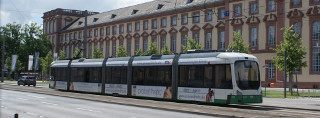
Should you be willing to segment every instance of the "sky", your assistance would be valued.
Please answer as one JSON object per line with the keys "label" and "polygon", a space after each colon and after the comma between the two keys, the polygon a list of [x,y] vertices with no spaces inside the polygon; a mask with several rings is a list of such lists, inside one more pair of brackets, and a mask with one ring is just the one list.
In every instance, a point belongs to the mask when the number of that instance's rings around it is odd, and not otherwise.
{"label": "sky", "polygon": [[85,10],[97,12],[103,12],[112,10],[125,7],[134,5],[150,1],[153,1],[151,0],[0,0],[0,26],[5,26],[3,25],[10,23],[23,24],[29,24],[33,22],[42,25],[43,23],[42,17],[45,12],[56,9],[57,8],[68,9],[81,10]]}

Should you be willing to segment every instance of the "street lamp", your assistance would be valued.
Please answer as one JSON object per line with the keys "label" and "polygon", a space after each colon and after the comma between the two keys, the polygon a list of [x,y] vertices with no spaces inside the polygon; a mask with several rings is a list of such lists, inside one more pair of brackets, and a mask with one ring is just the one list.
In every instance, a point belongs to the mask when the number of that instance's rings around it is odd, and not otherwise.
{"label": "street lamp", "polygon": [[[266,95],[267,80],[268,78],[266,74],[265,81],[265,97]],[[264,65],[263,68],[267,69],[268,72],[268,68],[269,66],[268,65]]]}

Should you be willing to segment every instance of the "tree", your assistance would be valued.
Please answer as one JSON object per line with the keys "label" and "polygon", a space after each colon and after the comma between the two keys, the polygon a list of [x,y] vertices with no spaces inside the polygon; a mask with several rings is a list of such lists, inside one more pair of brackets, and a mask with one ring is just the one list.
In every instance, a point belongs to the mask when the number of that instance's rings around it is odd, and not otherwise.
{"label": "tree", "polygon": [[50,66],[54,59],[53,58],[52,53],[53,52],[49,51],[46,56],[46,57],[39,58],[41,69],[42,67],[42,72],[44,72],[49,75],[50,70]]}
{"label": "tree", "polygon": [[61,49],[58,57],[58,60],[62,60],[66,59],[65,52],[62,50]]}
{"label": "tree", "polygon": [[160,52],[158,50],[155,42],[151,43],[151,44],[149,48],[146,53],[147,54],[143,54],[146,55],[159,54],[158,52]]}
{"label": "tree", "polygon": [[94,59],[97,58],[104,58],[103,53],[104,52],[100,51],[97,47],[94,47],[93,57]]}
{"label": "tree", "polygon": [[[76,48],[74,52],[73,57],[75,59],[79,58],[83,58],[83,52],[82,54],[78,48]],[[79,53],[80,53],[80,54],[79,55]],[[77,57],[78,56],[80,57]]]}
{"label": "tree", "polygon": [[238,32],[234,32],[234,37],[233,35],[234,42],[232,43],[228,46],[228,50],[237,50],[248,54],[249,52],[250,54],[249,50],[249,46],[246,46],[243,40],[241,34],[240,36],[240,32],[236,33]]}
{"label": "tree", "polygon": [[128,56],[127,52],[123,46],[119,46],[118,51],[116,53],[116,57],[127,57]]}
{"label": "tree", "polygon": [[187,41],[188,41],[187,46],[182,45],[184,52],[187,52],[188,50],[199,49],[203,49],[200,43],[198,43],[193,39],[187,36],[186,35]]}
{"label": "tree", "polygon": [[139,56],[143,55],[142,51],[143,50],[140,49],[136,50],[135,54],[136,53],[135,55]]}
{"label": "tree", "polygon": [[299,35],[295,33],[292,29],[293,26],[289,27],[285,27],[280,29],[285,31],[283,35],[284,39],[279,46],[278,44],[276,49],[274,49],[275,51],[278,55],[277,57],[273,57],[273,63],[274,61],[276,66],[280,71],[284,71],[284,52],[286,52],[286,59],[287,57],[286,64],[286,70],[289,74],[289,89],[291,92],[292,95],[292,86],[293,74],[292,72],[299,68],[303,67],[307,67],[307,62],[302,60],[305,58],[305,57],[307,53],[305,52],[306,48],[307,47],[303,47],[302,44],[303,40],[299,37]]}
{"label": "tree", "polygon": [[163,50],[161,50],[161,54],[166,55],[172,54],[171,53],[171,52],[166,44],[165,45]]}

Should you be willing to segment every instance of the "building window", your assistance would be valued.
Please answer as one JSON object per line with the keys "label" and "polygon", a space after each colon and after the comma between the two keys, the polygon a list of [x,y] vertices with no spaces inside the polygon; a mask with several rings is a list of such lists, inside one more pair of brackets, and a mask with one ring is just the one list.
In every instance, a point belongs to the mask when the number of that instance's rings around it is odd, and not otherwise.
{"label": "building window", "polygon": [[193,12],[193,23],[198,23],[200,18],[200,13],[199,12],[195,12],[194,14]]}
{"label": "building window", "polygon": [[83,38],[82,37],[82,32],[79,32],[79,39]]}
{"label": "building window", "polygon": [[188,14],[184,14],[183,16],[182,14],[182,25],[189,23],[188,22]]}
{"label": "building window", "polygon": [[252,2],[254,3],[250,3],[250,14],[257,14],[258,12],[258,7],[256,2]]}
{"label": "building window", "polygon": [[131,32],[132,30],[132,24],[130,23],[131,24],[127,24],[127,32]]}
{"label": "building window", "polygon": [[205,49],[211,49],[212,47],[211,48],[212,37],[212,33],[206,33],[206,40],[205,45]]}
{"label": "building window", "polygon": [[220,31],[219,34],[219,49],[225,49],[225,32],[224,31]]}
{"label": "building window", "polygon": [[109,41],[107,41],[106,46],[106,57],[109,57],[110,53],[109,55],[110,49],[110,45]]}
{"label": "building window", "polygon": [[161,27],[166,27],[166,18],[162,18],[161,21]]}
{"label": "building window", "polygon": [[193,36],[194,41],[195,40],[198,45],[199,43],[199,34],[198,33],[194,33]]}
{"label": "building window", "polygon": [[242,32],[241,29],[235,29],[235,32],[240,34],[241,36]]}
{"label": "building window", "polygon": [[275,26],[268,26],[268,46],[276,45],[275,44]]}
{"label": "building window", "polygon": [[143,40],[143,52],[146,53],[148,48],[148,40],[149,39],[145,38]]}
{"label": "building window", "polygon": [[[182,34],[182,37],[181,42],[183,46],[187,46],[187,36],[186,38],[187,35]],[[181,47],[182,47],[182,46],[181,45]],[[183,48],[182,49],[183,51]]]}
{"label": "building window", "polygon": [[94,32],[94,36],[97,37],[98,35],[98,29],[95,29]]}
{"label": "building window", "polygon": [[312,0],[313,3],[318,3],[320,0]]}
{"label": "building window", "polygon": [[218,10],[219,14],[218,12],[219,16],[219,19],[223,19],[225,16],[225,9],[220,9]]}
{"label": "building window", "polygon": [[124,26],[125,25],[121,24],[119,29],[119,33],[124,33]]}
{"label": "building window", "polygon": [[127,43],[127,51],[129,57],[131,54],[131,42],[128,38]]}
{"label": "building window", "polygon": [[171,36],[171,50],[172,52],[176,52],[176,36]]}
{"label": "building window", "polygon": [[312,72],[320,72],[320,25],[319,21],[315,21],[312,25],[312,45],[313,43],[312,50]]}
{"label": "building window", "polygon": [[119,47],[123,47],[123,40],[120,40],[119,43]]}
{"label": "building window", "polygon": [[301,33],[301,24],[297,22],[297,24],[296,22],[293,26],[293,29],[294,33],[298,34],[300,39],[301,35],[300,37]]}
{"label": "building window", "polygon": [[113,30],[112,34],[115,35],[117,32],[117,27],[115,26],[113,26]]}
{"label": "building window", "polygon": [[116,54],[116,41],[112,41],[112,56],[115,56]]}
{"label": "building window", "polygon": [[103,36],[104,34],[104,29],[102,28],[100,28],[100,36]]}
{"label": "building window", "polygon": [[100,42],[100,51],[104,52],[103,51],[103,42]]}
{"label": "building window", "polygon": [[135,25],[135,31],[139,31],[140,29],[140,22],[136,22]]}
{"label": "building window", "polygon": [[106,35],[110,35],[110,27],[107,27],[106,30]]}
{"label": "building window", "polygon": [[250,35],[251,40],[250,45],[252,47],[256,47],[257,45],[257,29],[255,26],[253,29],[252,27],[250,31],[251,33],[251,37]]}
{"label": "building window", "polygon": [[297,6],[300,5],[301,0],[291,0],[293,6]]}
{"label": "building window", "polygon": [[155,20],[152,20],[152,29],[156,29],[157,27],[157,19],[153,19]]}
{"label": "building window", "polygon": [[177,24],[177,16],[173,16],[172,18],[171,16],[171,24],[172,26],[176,26]]}
{"label": "building window", "polygon": [[157,43],[157,38],[158,37],[154,36],[152,38],[152,43]]}
{"label": "building window", "polygon": [[205,17],[206,21],[211,21],[212,19],[212,13],[214,12],[210,11],[206,11]]}
{"label": "building window", "polygon": [[135,42],[135,51],[139,50],[139,39],[136,39]]}
{"label": "building window", "polygon": [[73,39],[77,39],[77,32],[75,32],[73,37],[75,38]]}
{"label": "building window", "polygon": [[72,41],[72,33],[70,33],[69,36],[70,41]]}
{"label": "building window", "polygon": [[275,4],[276,6],[275,0],[267,0],[267,6],[268,4],[267,9],[268,12],[273,11],[275,11]]}
{"label": "building window", "polygon": [[65,34],[65,42],[68,42],[68,34]]}
{"label": "building window", "polygon": [[147,30],[148,28],[148,21],[144,21],[143,26],[144,30]]}
{"label": "building window", "polygon": [[89,36],[91,39],[92,35],[92,30],[90,30],[89,32]]}
{"label": "building window", "polygon": [[165,46],[166,42],[166,37],[164,36],[162,37],[161,38],[161,49],[159,50],[163,50]]}
{"label": "building window", "polygon": [[242,12],[241,5],[236,5],[234,8],[234,16],[241,16]]}
{"label": "building window", "polygon": [[268,79],[274,79],[275,77],[275,68],[274,63],[269,63],[268,66]]}

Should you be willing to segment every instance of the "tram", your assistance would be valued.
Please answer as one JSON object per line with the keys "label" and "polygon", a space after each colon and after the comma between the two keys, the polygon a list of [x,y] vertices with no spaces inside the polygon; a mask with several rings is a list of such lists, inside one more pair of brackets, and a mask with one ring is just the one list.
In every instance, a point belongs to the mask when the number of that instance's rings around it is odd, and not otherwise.
{"label": "tram", "polygon": [[68,91],[77,91],[94,93],[118,96],[137,97],[164,99],[172,101],[192,101],[213,103],[222,104],[235,104],[262,103],[262,93],[259,68],[258,59],[252,55],[231,51],[220,51],[212,50],[208,51],[202,50],[192,50],[186,54],[164,55],[139,56],[101,59],[90,59],[60,60],[54,61],[51,65],[51,75],[50,88]]}

